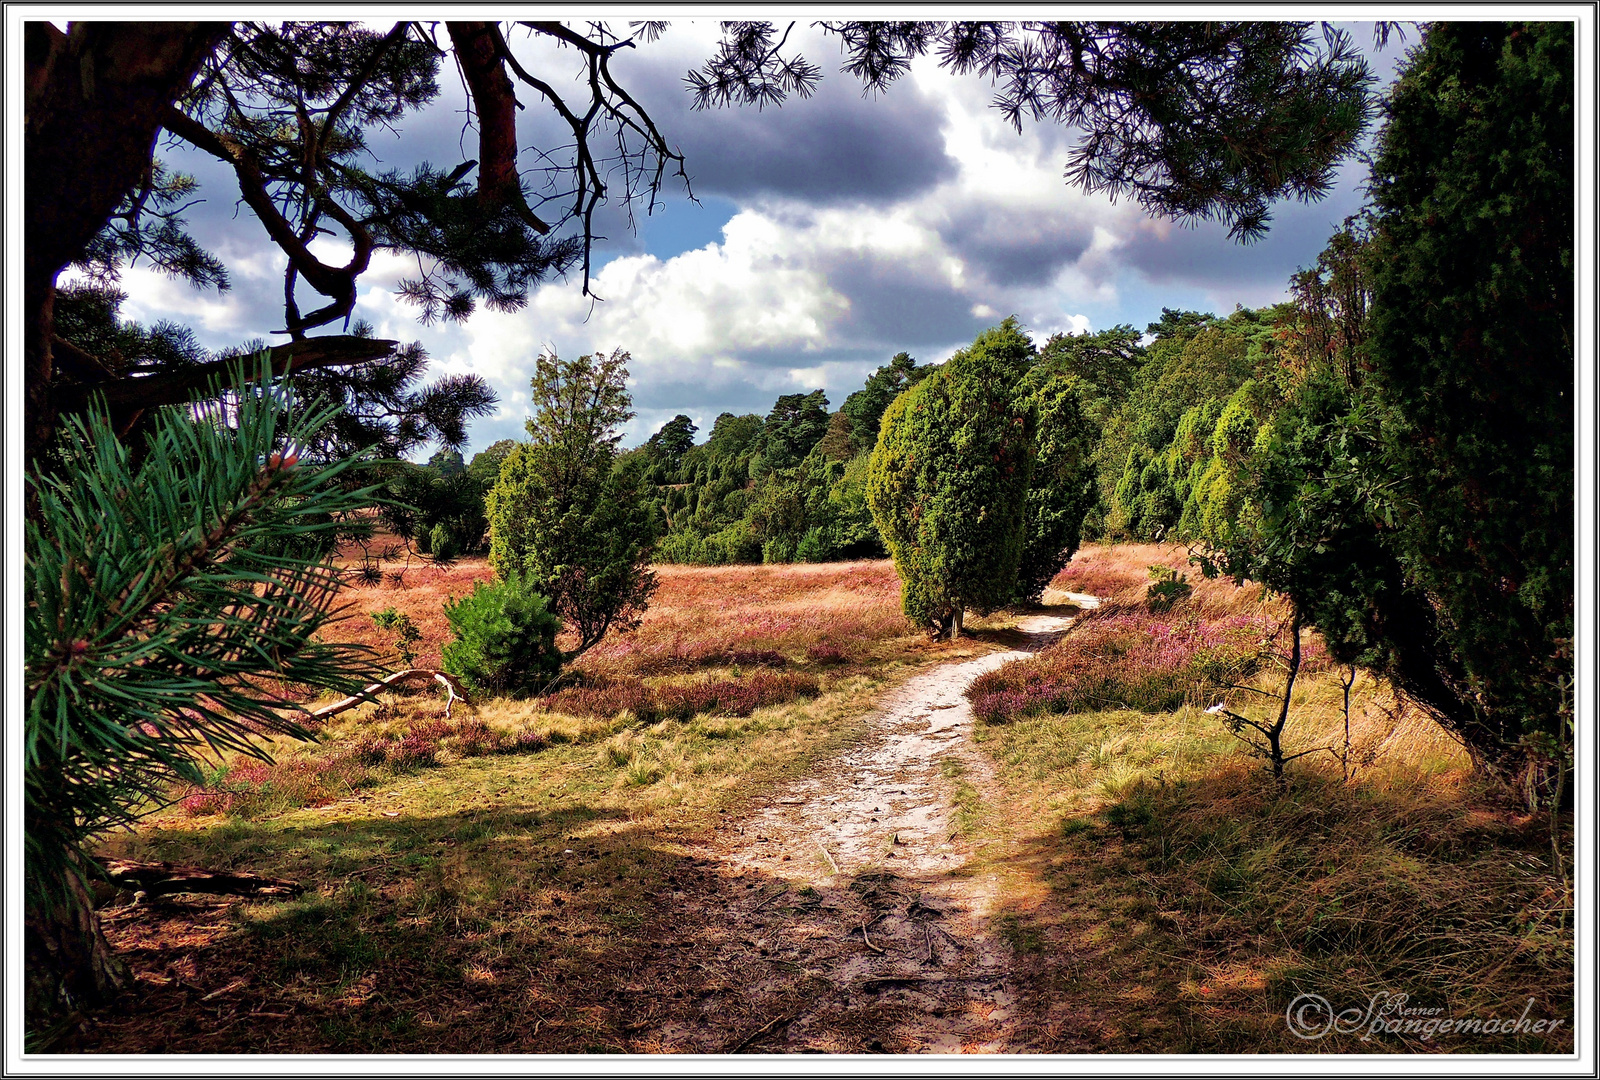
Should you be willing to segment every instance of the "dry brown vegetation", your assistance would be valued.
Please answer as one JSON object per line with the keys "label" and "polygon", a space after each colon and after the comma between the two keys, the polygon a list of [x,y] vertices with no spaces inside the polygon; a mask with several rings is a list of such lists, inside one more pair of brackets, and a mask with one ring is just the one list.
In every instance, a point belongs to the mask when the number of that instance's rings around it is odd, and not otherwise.
{"label": "dry brown vegetation", "polygon": [[[899,613],[899,579],[889,561],[726,567],[656,566],[658,586],[642,625],[632,633],[610,635],[581,658],[580,671],[612,678],[657,675],[726,666],[767,652],[795,662],[818,661],[808,653],[822,649],[821,663],[868,663],[913,652],[936,653]],[[468,594],[476,582],[489,580],[492,573],[485,558],[466,558],[444,567],[422,560],[384,562],[382,584],[345,589],[350,616],[329,630],[341,638],[388,651],[391,637],[372,625],[371,613],[393,607],[410,615],[422,634],[416,657],[419,666],[437,666],[450,633],[441,608],[446,600]]]}
{"label": "dry brown vegetation", "polygon": [[[578,688],[632,688],[704,705],[689,689],[781,677],[817,693],[750,707],[747,715],[644,714],[625,708],[550,709],[541,701],[482,701],[445,722],[432,692],[395,693],[333,719],[311,747],[281,745],[278,764],[220,769],[211,787],[107,845],[111,852],[298,878],[310,891],[295,902],[167,899],[130,907],[124,894],[105,910],[113,942],[138,973],[137,1008],[109,1009],[61,1048],[97,1052],[565,1052],[661,1050],[650,1017],[692,1018],[740,1006],[739,961],[696,957],[728,936],[683,914],[726,908],[694,897],[781,894],[781,876],[733,870],[697,853],[774,789],[859,736],[865,714],[883,689],[928,664],[1018,643],[1002,613],[959,644],[931,643],[898,616],[898,583],[888,562],[805,566],[660,569],[661,586],[642,626],[583,657]],[[1540,1015],[1572,1018],[1572,891],[1552,851],[1571,857],[1571,817],[1530,816],[1479,785],[1464,754],[1439,729],[1362,676],[1352,688],[1350,755],[1320,752],[1293,764],[1287,785],[1276,787],[1216,719],[1190,704],[1168,711],[1041,712],[975,728],[976,745],[996,762],[999,784],[982,790],[954,777],[955,819],[980,854],[965,872],[994,875],[1003,884],[993,924],[1011,947],[1030,1033],[1056,1052],[1570,1051],[1571,1039],[1427,1041],[1404,1037],[1303,1043],[1285,1034],[1284,1007],[1302,990],[1360,1006],[1375,992],[1406,993],[1462,1017],[1518,1013],[1531,996]],[[445,568],[413,564],[403,580],[347,594],[363,613],[395,605],[423,629],[420,663],[433,662],[446,630],[438,606],[488,573],[480,559]],[[1141,606],[1153,564],[1186,570],[1182,549],[1131,545],[1084,550],[1053,585],[1109,597],[1103,619]],[[1291,747],[1344,746],[1343,686],[1326,658],[1296,686]],[[1174,617],[1283,621],[1273,599],[1188,572],[1194,591]],[[1282,680],[1269,655],[1233,706],[1264,708]],[[758,914],[766,936],[816,911],[768,904]],[[377,646],[385,640],[364,614],[346,625]]]}

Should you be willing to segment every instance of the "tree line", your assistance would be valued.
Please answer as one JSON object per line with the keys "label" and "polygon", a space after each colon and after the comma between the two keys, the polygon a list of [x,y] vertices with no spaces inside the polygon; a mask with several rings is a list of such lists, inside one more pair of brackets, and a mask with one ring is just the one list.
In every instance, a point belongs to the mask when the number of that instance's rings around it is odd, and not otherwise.
{"label": "tree line", "polygon": [[[1226,315],[1168,310],[1141,332],[1128,325],[1034,344],[1010,318],[938,366],[898,353],[831,414],[823,390],[780,396],[766,416],[721,414],[702,444],[689,416],[675,416],[638,448],[608,456],[614,478],[603,500],[615,529],[652,540],[655,561],[705,564],[810,561],[892,554],[902,575],[906,615],[936,634],[958,633],[964,615],[1034,598],[1085,538],[1186,543],[1203,572],[1259,582],[1289,598],[1298,624],[1316,627],[1336,659],[1380,674],[1460,738],[1484,768],[1507,778],[1561,758],[1571,712],[1572,561],[1571,174],[1560,82],[1571,34],[1564,27],[1434,28],[1396,85],[1374,159],[1372,204],[1333,235],[1316,265],[1294,276],[1290,302]],[[574,552],[605,529],[593,507],[565,526],[528,516],[547,501],[533,450],[514,449],[489,500],[496,569],[526,568],[551,581],[555,555],[513,556],[544,534]],[[616,356],[569,371],[590,394],[626,402]],[[570,435],[583,443],[604,427],[614,449],[619,411]],[[534,396],[548,395],[556,364],[543,357]],[[607,564],[595,556],[583,572],[595,580]],[[641,562],[637,545],[613,557]]]}

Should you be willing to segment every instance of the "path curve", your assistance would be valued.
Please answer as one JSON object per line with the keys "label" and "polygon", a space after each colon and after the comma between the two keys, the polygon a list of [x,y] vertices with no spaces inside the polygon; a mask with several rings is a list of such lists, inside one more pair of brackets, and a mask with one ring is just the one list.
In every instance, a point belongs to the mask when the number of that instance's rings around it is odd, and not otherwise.
{"label": "path curve", "polygon": [[[1037,614],[1020,617],[1016,626],[1030,638],[1027,647],[943,665],[915,676],[882,698],[861,741],[770,794],[760,809],[701,845],[694,855],[719,867],[720,886],[676,898],[676,916],[699,924],[749,930],[722,935],[716,947],[731,993],[707,994],[696,1018],[680,1017],[657,1027],[648,1041],[668,1052],[1027,1052],[1031,1047],[1017,1016],[1010,947],[989,928],[998,883],[968,866],[974,851],[957,826],[961,794],[982,795],[994,780],[989,758],[971,744],[972,711],[964,691],[977,676],[1039,649],[1070,627],[1071,617]],[[1094,596],[1056,593],[1080,607],[1097,606]]]}

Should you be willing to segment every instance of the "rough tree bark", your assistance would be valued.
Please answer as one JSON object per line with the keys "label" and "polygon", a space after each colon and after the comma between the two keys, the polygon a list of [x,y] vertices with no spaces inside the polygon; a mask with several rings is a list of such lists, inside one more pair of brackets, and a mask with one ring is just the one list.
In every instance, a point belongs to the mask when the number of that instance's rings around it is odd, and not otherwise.
{"label": "rough tree bark", "polygon": [[34,461],[53,436],[60,409],[54,392],[57,380],[52,348],[55,283],[60,272],[77,257],[148,170],[163,114],[186,88],[227,30],[227,23],[167,22],[75,22],[65,34],[47,21],[25,21],[24,266],[26,427],[25,460]]}
{"label": "rough tree bark", "polygon": [[127,984],[128,970],[114,954],[106,940],[84,881],[71,873],[64,884],[69,896],[53,905],[26,905],[24,927],[25,981],[25,1018],[30,1027],[41,1023],[50,1017],[73,1013],[112,998]]}

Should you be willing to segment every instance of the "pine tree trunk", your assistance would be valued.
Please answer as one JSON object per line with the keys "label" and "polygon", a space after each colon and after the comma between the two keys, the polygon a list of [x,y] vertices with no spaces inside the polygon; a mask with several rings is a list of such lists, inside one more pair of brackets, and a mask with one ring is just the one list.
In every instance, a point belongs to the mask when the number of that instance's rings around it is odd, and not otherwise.
{"label": "pine tree trunk", "polygon": [[46,1025],[51,1017],[74,1012],[109,1001],[128,984],[128,972],[109,947],[84,882],[69,872],[65,888],[69,901],[52,905],[30,905],[25,915],[25,1003],[28,1027],[35,1030]]}
{"label": "pine tree trunk", "polygon": [[24,157],[27,163],[24,205],[24,372],[26,391],[25,461],[33,462],[51,441],[56,425],[53,301],[56,277],[104,226],[121,199],[135,188],[147,171],[164,115],[226,32],[227,23],[78,21],[65,35],[43,19],[24,23]]}
{"label": "pine tree trunk", "polygon": [[964,608],[958,605],[955,609],[954,612],[950,635],[950,640],[954,641],[961,636],[964,626]]}

